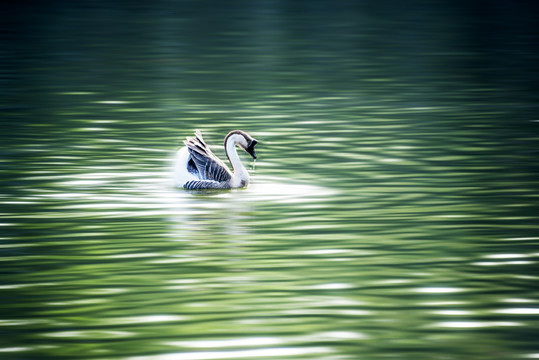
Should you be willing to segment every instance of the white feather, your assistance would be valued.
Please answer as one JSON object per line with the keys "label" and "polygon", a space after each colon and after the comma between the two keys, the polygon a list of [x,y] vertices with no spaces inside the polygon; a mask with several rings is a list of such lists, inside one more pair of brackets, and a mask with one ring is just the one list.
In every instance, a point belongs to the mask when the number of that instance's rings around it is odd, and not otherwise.
{"label": "white feather", "polygon": [[187,182],[201,179],[197,176],[187,171],[187,164],[190,159],[190,155],[187,147],[185,146],[176,152],[174,161],[173,170],[173,174],[174,186],[178,187],[182,187]]}

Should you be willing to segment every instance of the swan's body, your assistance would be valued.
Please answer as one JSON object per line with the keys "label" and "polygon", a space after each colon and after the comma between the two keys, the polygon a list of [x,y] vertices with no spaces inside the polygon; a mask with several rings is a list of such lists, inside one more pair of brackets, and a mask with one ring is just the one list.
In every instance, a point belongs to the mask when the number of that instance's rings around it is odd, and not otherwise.
{"label": "swan's body", "polygon": [[257,141],[243,131],[237,130],[230,132],[225,138],[224,146],[226,154],[232,166],[233,172],[218,158],[214,155],[203,139],[200,131],[196,130],[194,138],[188,138],[184,142],[186,146],[182,148],[177,152],[174,165],[174,178],[175,186],[191,190],[208,189],[222,189],[239,188],[247,186],[249,179],[249,174],[241,162],[236,149],[236,145],[240,147],[251,155],[256,160],[256,155],[254,149]]}

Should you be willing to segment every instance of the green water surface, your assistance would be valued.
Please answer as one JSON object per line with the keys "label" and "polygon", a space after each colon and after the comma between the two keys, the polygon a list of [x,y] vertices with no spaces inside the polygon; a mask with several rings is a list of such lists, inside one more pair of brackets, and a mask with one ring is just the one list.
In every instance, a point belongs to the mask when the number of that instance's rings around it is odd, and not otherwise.
{"label": "green water surface", "polygon": [[[481,2],[198,1],[108,2],[97,1],[5,4],[2,25],[7,32],[2,48],[0,193],[1,207],[0,358],[12,360],[43,359],[84,359],[179,360],[250,359],[365,360],[391,359],[538,359],[537,339],[539,307],[538,290],[539,197],[537,180],[539,135],[535,6],[527,3]],[[259,140],[257,164],[243,157],[253,179],[248,189],[202,194],[172,188],[169,176],[170,157],[195,129],[200,129],[217,154],[225,159],[221,143],[228,130],[243,129]]]}

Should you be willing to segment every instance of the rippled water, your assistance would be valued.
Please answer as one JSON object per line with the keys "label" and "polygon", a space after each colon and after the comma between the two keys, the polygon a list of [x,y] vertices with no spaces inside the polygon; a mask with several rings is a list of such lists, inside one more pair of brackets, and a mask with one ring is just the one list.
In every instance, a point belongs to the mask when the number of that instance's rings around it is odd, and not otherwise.
{"label": "rippled water", "polygon": [[[454,2],[436,6],[412,2],[402,9],[397,4],[351,4],[317,1],[295,4],[259,1],[205,6],[199,3],[159,1],[144,5],[86,2],[6,7],[4,23],[9,30],[1,56],[3,67],[0,195],[2,199],[0,357],[8,359],[324,359],[538,359],[537,337],[539,308],[537,276],[539,250],[538,187],[537,53],[531,44],[534,25],[532,5],[494,3],[481,9]],[[202,194],[172,188],[169,177],[170,156],[197,127],[221,157],[223,136],[232,129],[245,129],[260,141],[256,165],[244,157],[253,178],[248,189]]]}

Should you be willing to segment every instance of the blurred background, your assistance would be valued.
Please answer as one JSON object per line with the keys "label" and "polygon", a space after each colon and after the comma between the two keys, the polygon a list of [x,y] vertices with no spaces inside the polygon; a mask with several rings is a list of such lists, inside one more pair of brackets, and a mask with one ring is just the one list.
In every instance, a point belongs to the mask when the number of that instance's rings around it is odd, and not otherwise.
{"label": "blurred background", "polygon": [[[310,360],[401,359],[539,359],[537,336],[539,322],[538,275],[539,210],[538,23],[539,6],[534,1],[269,1],[84,1],[4,1],[0,6],[0,196],[1,202],[0,269],[0,357],[7,359],[306,359]],[[259,140],[257,165],[242,157],[253,178],[248,189],[208,194],[186,192],[170,186],[170,157],[197,128],[222,158],[222,141],[228,130],[243,129]]]}

